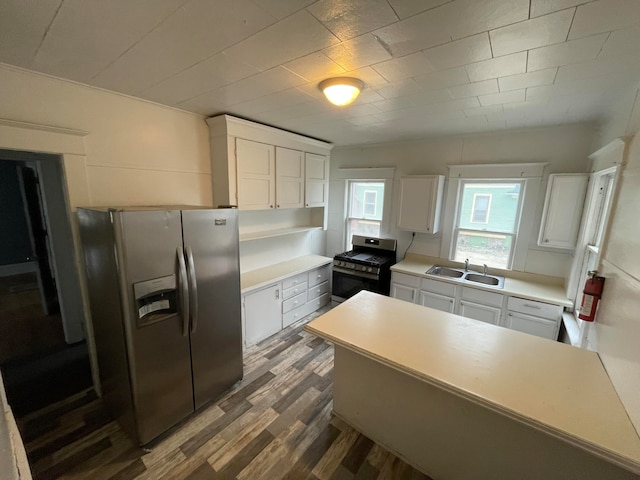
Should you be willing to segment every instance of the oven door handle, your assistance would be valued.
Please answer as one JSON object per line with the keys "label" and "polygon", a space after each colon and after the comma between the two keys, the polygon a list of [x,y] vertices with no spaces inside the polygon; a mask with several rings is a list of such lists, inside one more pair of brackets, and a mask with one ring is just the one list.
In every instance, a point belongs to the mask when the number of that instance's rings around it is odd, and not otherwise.
{"label": "oven door handle", "polygon": [[365,272],[356,271],[333,266],[333,272],[355,277],[365,278],[375,280],[379,280],[379,275],[377,274]]}

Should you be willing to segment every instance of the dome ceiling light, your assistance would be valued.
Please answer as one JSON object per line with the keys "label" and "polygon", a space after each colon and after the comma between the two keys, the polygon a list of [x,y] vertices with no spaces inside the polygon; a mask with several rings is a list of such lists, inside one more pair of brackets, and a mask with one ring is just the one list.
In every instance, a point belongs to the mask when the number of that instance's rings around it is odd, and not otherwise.
{"label": "dome ceiling light", "polygon": [[348,77],[336,77],[323,80],[319,84],[319,88],[331,103],[338,106],[345,106],[351,104],[358,96],[364,87],[364,83],[359,79]]}

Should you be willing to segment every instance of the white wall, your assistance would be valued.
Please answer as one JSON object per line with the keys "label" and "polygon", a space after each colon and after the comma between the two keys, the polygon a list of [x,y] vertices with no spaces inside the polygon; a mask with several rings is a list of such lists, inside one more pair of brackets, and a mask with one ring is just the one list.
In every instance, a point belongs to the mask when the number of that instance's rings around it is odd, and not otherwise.
{"label": "white wall", "polygon": [[[106,205],[178,204],[211,205],[211,174],[209,152],[208,129],[203,117],[101,90],[0,64],[0,118],[18,122],[83,131],[86,156],[65,158],[65,168],[72,207]],[[34,144],[34,151],[43,148]]]}
{"label": "white wall", "polygon": [[[344,174],[340,173],[340,168],[371,167],[395,167],[393,189],[390,228],[386,235],[398,240],[399,258],[403,254],[411,239],[411,233],[397,230],[396,225],[399,178],[406,175],[427,174],[449,175],[447,165],[466,164],[544,162],[549,164],[544,171],[543,185],[539,196],[535,219],[536,224],[527,255],[525,272],[563,277],[568,274],[572,257],[566,253],[538,247],[536,241],[539,221],[541,217],[547,174],[552,173],[588,172],[589,163],[588,156],[594,132],[591,125],[573,125],[567,126],[450,137],[400,143],[338,148],[333,149],[331,160],[329,221],[327,235],[327,256],[344,250]],[[409,252],[439,257],[441,235],[417,234]]]}
{"label": "white wall", "polygon": [[594,148],[599,148],[617,136],[629,136],[618,184],[608,230],[598,271],[606,278],[603,295],[595,322],[590,331],[589,344],[595,347],[636,429],[640,433],[640,331],[640,223],[639,219],[640,203],[640,104],[640,89],[636,88],[627,96],[634,99],[633,103],[621,106],[618,119],[613,116],[609,124],[605,124]]}

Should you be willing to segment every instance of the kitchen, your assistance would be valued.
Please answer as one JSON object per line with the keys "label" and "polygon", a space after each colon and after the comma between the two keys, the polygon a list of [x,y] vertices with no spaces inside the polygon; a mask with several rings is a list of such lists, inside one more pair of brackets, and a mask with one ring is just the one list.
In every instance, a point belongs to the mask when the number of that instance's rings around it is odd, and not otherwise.
{"label": "kitchen", "polygon": [[[637,147],[631,140],[638,128],[637,78],[630,67],[623,72],[630,83],[613,83],[616,96],[604,97],[609,108],[600,118],[596,132],[592,123],[562,118],[562,126],[545,126],[538,121],[539,111],[530,112],[529,118],[511,116],[513,131],[466,131],[456,135],[456,123],[467,128],[472,121],[441,113],[437,126],[432,123],[420,130],[408,110],[405,121],[396,117],[390,123],[407,130],[401,135],[390,127],[366,129],[349,120],[349,109],[338,124],[326,107],[317,107],[331,119],[301,133],[333,141],[337,146],[331,149],[327,230],[317,230],[279,239],[267,239],[244,246],[246,271],[308,254],[332,255],[345,250],[343,207],[345,179],[364,177],[371,167],[396,168],[390,179],[388,214],[383,216],[383,233],[398,240],[397,252],[404,252],[411,242],[411,233],[396,229],[395,198],[402,175],[448,175],[447,165],[503,163],[548,162],[545,174],[591,172],[590,155],[619,137],[625,137],[624,168],[612,214],[611,228],[601,269],[608,282],[591,338],[592,347],[598,351],[632,419],[637,426],[638,406],[635,392],[639,383],[637,354],[633,340],[638,338],[638,326],[633,313],[637,294],[637,245],[633,207],[638,201],[636,181]],[[172,204],[213,205],[212,178],[208,127],[201,116],[35,73],[12,56],[17,50],[15,43],[1,59],[8,63],[0,69],[2,96],[0,136],[3,149],[62,153],[70,209],[91,205]],[[534,238],[527,250],[524,271],[565,278],[571,265],[571,254],[537,247]],[[439,257],[442,237],[418,233],[409,252]],[[246,105],[230,112],[278,126],[277,116],[261,118],[259,110],[266,111],[269,104],[256,105],[255,115],[249,110],[251,101],[265,94],[254,84],[255,97],[245,99]],[[616,2],[602,21],[613,29],[628,25],[613,13],[625,2]],[[136,83],[134,73],[116,78],[123,85],[105,88],[127,92],[126,82]],[[351,108],[364,110],[355,119],[360,121],[370,107],[356,102]],[[363,90],[361,101],[373,96],[380,86]],[[50,39],[63,41],[69,33],[53,31]],[[21,48],[33,51],[39,46],[25,41]],[[281,124],[295,131],[296,118]],[[542,197],[535,206],[536,218],[542,213]],[[598,165],[600,170],[611,165],[603,158]],[[295,106],[290,103],[281,114],[291,113]],[[67,49],[80,48],[82,40],[69,45]],[[64,72],[46,71],[51,75],[65,77]],[[283,93],[270,102],[285,101]],[[264,248],[269,252],[268,259],[259,255]],[[310,82],[315,96],[317,82]],[[215,111],[207,106],[206,117]],[[391,88],[385,93],[394,99]],[[85,63],[85,71],[95,68]],[[376,82],[362,78],[370,86]]]}

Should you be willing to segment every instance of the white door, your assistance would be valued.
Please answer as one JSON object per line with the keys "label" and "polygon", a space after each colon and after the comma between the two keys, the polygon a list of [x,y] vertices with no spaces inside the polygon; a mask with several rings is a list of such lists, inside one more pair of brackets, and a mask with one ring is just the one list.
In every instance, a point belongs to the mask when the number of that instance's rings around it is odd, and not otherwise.
{"label": "white door", "polygon": [[250,346],[280,331],[282,327],[281,302],[281,284],[278,283],[244,296],[243,302],[245,318],[245,345]]}
{"label": "white door", "polygon": [[460,303],[459,315],[488,323],[496,325],[500,324],[501,308],[493,307],[463,300]]}
{"label": "white door", "polygon": [[419,300],[419,304],[425,306],[450,313],[454,313],[455,300],[453,297],[437,294],[421,290]]}
{"label": "white door", "polygon": [[327,205],[328,197],[328,160],[326,156],[308,153],[305,153],[305,207],[318,207]]}
{"label": "white door", "polygon": [[505,327],[556,341],[558,335],[559,325],[559,321],[551,320],[524,314],[513,312],[509,312],[506,317],[505,323]]}
{"label": "white door", "polygon": [[236,144],[237,183],[238,191],[238,208],[250,210],[269,209],[275,207],[275,146],[237,138]]}
{"label": "white door", "polygon": [[403,300],[411,303],[415,303],[416,293],[417,292],[416,288],[393,282],[391,284],[390,295],[391,297]]}
{"label": "white door", "polygon": [[304,204],[304,153],[300,151],[288,149],[276,146],[276,208],[302,208]]}

